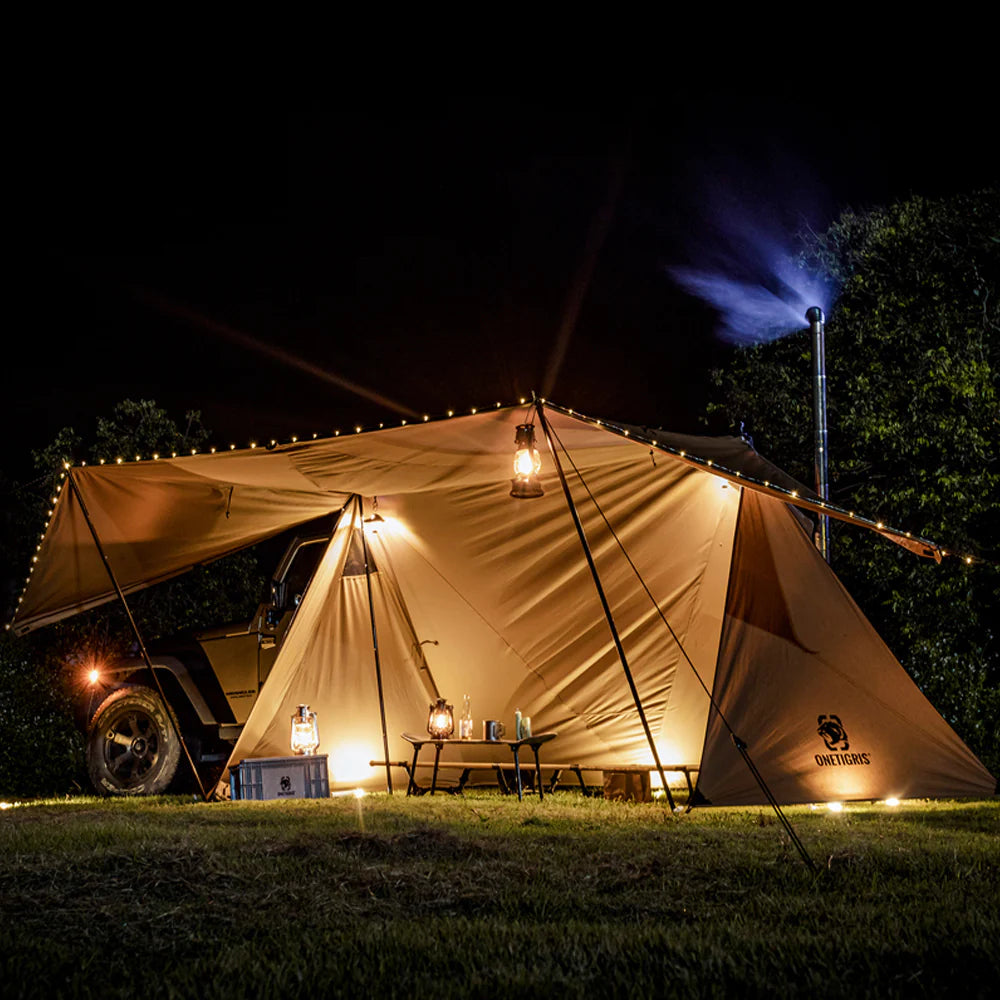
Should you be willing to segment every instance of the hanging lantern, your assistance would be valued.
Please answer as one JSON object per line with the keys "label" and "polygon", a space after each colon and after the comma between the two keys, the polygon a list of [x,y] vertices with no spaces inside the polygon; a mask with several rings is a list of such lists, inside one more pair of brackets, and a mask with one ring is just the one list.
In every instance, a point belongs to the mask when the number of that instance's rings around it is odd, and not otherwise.
{"label": "hanging lantern", "polygon": [[435,704],[429,706],[429,712],[427,730],[433,739],[448,739],[454,731],[454,723],[453,706],[446,703],[445,699],[439,697]]}
{"label": "hanging lantern", "polygon": [[291,718],[291,732],[290,745],[292,753],[298,755],[313,755],[319,746],[320,742],[316,712],[310,711],[308,705],[303,704],[298,706],[296,712]]}
{"label": "hanging lantern", "polygon": [[517,426],[515,442],[516,452],[514,460],[514,476],[510,495],[515,498],[522,499],[541,497],[545,494],[537,477],[541,468],[541,460],[535,444],[533,424],[523,424]]}

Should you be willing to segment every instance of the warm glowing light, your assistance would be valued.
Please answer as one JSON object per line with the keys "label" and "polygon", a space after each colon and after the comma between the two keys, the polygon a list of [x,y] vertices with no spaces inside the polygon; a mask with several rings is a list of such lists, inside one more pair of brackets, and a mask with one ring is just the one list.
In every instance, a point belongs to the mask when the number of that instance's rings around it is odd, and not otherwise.
{"label": "warm glowing light", "polygon": [[368,761],[374,758],[379,751],[368,745],[357,743],[346,743],[336,746],[330,753],[329,763],[332,779],[340,783],[355,783],[371,776],[372,772]]}
{"label": "warm glowing light", "polygon": [[515,440],[514,475],[512,482],[511,496],[520,499],[540,497],[545,495],[537,477],[541,469],[541,460],[535,444],[533,424],[522,424],[517,427]]}
{"label": "warm glowing light", "polygon": [[842,812],[844,807],[842,802],[829,802],[827,804],[827,808],[830,812],[834,813],[838,813]]}
{"label": "warm glowing light", "polygon": [[0,801],[0,810],[5,810],[10,809],[14,807],[15,803],[4,801]]}
{"label": "warm glowing light", "polygon": [[536,449],[521,449],[516,452],[514,463],[514,469],[515,475],[526,477],[539,472],[541,467],[540,457]]}
{"label": "warm glowing light", "polygon": [[900,802],[898,798],[894,797],[890,797],[885,800],[885,805],[891,807],[895,807],[899,806]]}
{"label": "warm glowing light", "polygon": [[100,673],[96,668],[92,668],[88,673],[88,680],[91,685],[96,684],[100,678]]}
{"label": "warm glowing light", "polygon": [[433,739],[446,739],[451,736],[454,731],[454,718],[453,705],[447,704],[445,698],[438,698],[434,704],[430,705],[427,726],[427,730]]}
{"label": "warm glowing light", "polygon": [[290,747],[293,754],[300,755],[313,755],[320,744],[317,717],[315,712],[309,710],[308,704],[300,704],[291,718],[291,726]]}
{"label": "warm glowing light", "polygon": [[364,798],[367,794],[365,790],[361,787],[353,789],[353,794],[356,799]]}

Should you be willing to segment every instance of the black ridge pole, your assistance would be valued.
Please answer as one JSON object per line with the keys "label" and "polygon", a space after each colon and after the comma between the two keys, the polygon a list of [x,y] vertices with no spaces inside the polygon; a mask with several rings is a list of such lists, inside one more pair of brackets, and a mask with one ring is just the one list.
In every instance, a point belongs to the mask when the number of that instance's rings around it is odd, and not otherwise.
{"label": "black ridge pole", "polygon": [[117,580],[92,520],[86,503],[75,479],[73,470],[69,469],[67,474],[70,487],[79,504],[90,532],[116,594],[122,605],[139,648],[143,661],[148,669],[158,691],[169,720],[175,731],[203,798],[207,802],[210,797],[203,784],[172,708],[165,694],[159,678],[154,669],[143,639],[121,588]]}
{"label": "black ridge pole", "polygon": [[541,402],[536,402],[536,410],[553,458],[563,492],[573,519],[607,622],[650,748],[671,810],[675,808],[674,800],[669,788],[654,740],[613,618],[581,521],[566,480],[543,409]]}
{"label": "black ridge pole", "polygon": [[361,532],[365,569],[376,677],[377,683],[387,786],[388,794],[393,795],[391,771],[389,760],[389,755],[383,685],[372,590],[369,552],[365,535],[363,512],[363,502],[361,496],[355,496],[361,524]]}

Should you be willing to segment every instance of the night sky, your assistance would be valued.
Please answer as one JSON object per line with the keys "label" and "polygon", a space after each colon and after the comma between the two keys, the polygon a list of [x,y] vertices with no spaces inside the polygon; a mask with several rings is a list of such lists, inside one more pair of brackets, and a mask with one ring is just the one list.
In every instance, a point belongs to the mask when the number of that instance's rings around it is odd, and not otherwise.
{"label": "night sky", "polygon": [[720,213],[733,213],[784,235],[790,250],[801,227],[823,228],[846,206],[862,208],[914,193],[935,196],[970,190],[996,180],[995,156],[982,141],[984,107],[948,96],[918,99],[902,88],[863,103],[736,93],[627,100],[451,99],[324,103],[159,96],[119,103],[70,97],[16,126],[23,174],[15,190],[19,253],[9,272],[16,309],[6,337],[4,472],[21,475],[29,453],[68,423],[90,438],[95,417],[123,398],[155,399],[179,419],[187,408],[199,409],[217,444],[301,435],[511,401],[534,390],[583,412],[682,431],[698,431],[708,369],[732,349],[714,337],[715,314],[674,286],[666,268],[706,260]]}

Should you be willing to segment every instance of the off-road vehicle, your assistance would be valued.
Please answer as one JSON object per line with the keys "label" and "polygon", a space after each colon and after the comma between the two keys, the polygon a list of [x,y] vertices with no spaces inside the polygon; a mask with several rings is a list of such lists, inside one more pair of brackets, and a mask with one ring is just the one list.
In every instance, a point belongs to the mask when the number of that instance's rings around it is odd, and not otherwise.
{"label": "off-road vehicle", "polygon": [[[206,788],[217,780],[268,676],[295,611],[332,533],[334,517],[325,517],[298,528],[292,534],[272,578],[268,595],[249,622],[213,628],[149,644],[151,662]],[[110,795],[160,794],[190,771],[181,763],[182,749],[155,683],[143,658],[135,657],[113,661],[90,673],[89,696],[80,703],[80,720],[86,728],[86,757],[90,780],[98,793]]]}

